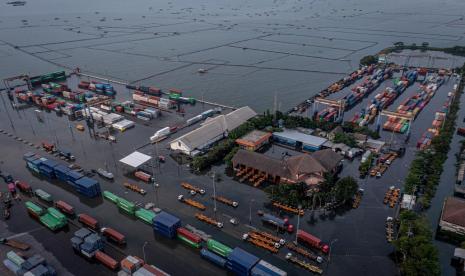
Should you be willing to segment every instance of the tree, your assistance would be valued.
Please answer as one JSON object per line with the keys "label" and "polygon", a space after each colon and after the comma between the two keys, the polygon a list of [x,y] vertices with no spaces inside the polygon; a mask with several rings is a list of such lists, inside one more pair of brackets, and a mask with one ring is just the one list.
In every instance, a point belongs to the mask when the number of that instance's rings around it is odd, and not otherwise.
{"label": "tree", "polygon": [[363,65],[367,66],[372,64],[376,64],[378,60],[377,59],[375,56],[371,55],[368,55],[364,57],[360,60],[360,64]]}
{"label": "tree", "polygon": [[352,177],[351,176],[347,176],[347,177],[342,178],[336,182],[333,192],[334,197],[338,203],[339,202],[344,203],[353,198],[355,194],[358,190],[358,184],[356,180]]}

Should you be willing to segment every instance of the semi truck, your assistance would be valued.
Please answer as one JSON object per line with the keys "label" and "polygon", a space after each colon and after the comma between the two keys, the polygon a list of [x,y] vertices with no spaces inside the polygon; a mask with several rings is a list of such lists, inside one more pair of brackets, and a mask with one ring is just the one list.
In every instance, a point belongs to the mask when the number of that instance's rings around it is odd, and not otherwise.
{"label": "semi truck", "polygon": [[124,235],[117,231],[111,228],[107,227],[102,227],[101,230],[102,235],[107,237],[108,239],[112,240],[117,243],[121,245],[125,243],[126,243],[126,239]]}
{"label": "semi truck", "polygon": [[299,229],[297,233],[297,236],[298,240],[311,247],[321,250],[323,253],[328,254],[330,249],[328,245],[324,243],[318,238],[314,236],[309,233]]}
{"label": "semi truck", "polygon": [[281,219],[281,218],[275,216],[270,214],[264,213],[261,219],[263,223],[270,224],[275,226],[281,230],[288,231],[286,232],[292,233],[294,229],[293,230],[293,225],[289,223],[288,219],[286,218]]}

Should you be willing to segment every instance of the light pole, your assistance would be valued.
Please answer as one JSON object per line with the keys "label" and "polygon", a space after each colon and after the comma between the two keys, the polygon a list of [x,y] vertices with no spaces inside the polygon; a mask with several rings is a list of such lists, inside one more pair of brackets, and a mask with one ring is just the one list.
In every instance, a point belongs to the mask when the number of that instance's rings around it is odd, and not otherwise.
{"label": "light pole", "polygon": [[332,249],[333,243],[337,242],[338,241],[337,237],[336,239],[333,239],[330,243],[329,249],[328,260],[328,265],[330,262]]}
{"label": "light pole", "polygon": [[254,201],[254,199],[251,199],[249,202],[249,225],[251,225],[252,219],[252,204]]}
{"label": "light pole", "polygon": [[214,209],[214,214],[216,220],[217,205],[216,204],[216,190],[215,177],[216,175],[214,171],[212,175],[213,185],[213,193]]}
{"label": "light pole", "polygon": [[153,187],[154,185],[155,195],[155,200],[156,204],[155,206],[159,208],[158,192],[159,184],[155,182],[154,183]]}
{"label": "light pole", "polygon": [[149,242],[145,241],[142,247],[143,255],[144,262],[146,263],[146,260],[145,247],[148,243]]}
{"label": "light pole", "polygon": [[297,233],[299,229],[300,225],[300,215],[302,207],[300,203],[298,206],[297,224],[296,233],[295,241],[294,242],[297,246],[297,241],[298,237]]}

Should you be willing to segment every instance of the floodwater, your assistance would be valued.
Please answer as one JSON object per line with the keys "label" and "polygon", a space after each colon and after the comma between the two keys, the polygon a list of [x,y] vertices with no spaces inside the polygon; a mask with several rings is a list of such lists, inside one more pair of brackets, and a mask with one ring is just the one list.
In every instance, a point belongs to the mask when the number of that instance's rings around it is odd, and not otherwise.
{"label": "floodwater", "polygon": [[[361,57],[378,51],[400,40],[407,44],[428,42],[433,46],[451,46],[463,44],[465,3],[461,1],[392,1],[354,0],[322,1],[280,0],[246,1],[205,0],[197,1],[179,0],[154,2],[150,1],[74,1],[68,2],[46,0],[29,2],[24,6],[15,7],[2,2],[0,6],[0,76],[9,76],[24,72],[34,75],[64,67],[70,69],[78,67],[85,71],[138,83],[154,85],[164,88],[176,87],[184,90],[187,95],[238,106],[249,105],[260,111],[274,108],[274,95],[277,95],[277,107],[286,110],[356,68]],[[209,69],[207,74],[197,74],[198,68]]]}
{"label": "floodwater", "polygon": [[[248,1],[203,0],[199,1],[70,1],[27,1],[26,6],[14,7],[3,1],[0,5],[0,78],[26,73],[36,75],[64,68],[71,69],[78,67],[83,71],[139,84],[182,89],[186,95],[236,106],[249,105],[259,112],[272,108],[275,95],[278,109],[287,110],[357,68],[359,59],[400,41],[407,44],[428,42],[433,46],[444,47],[465,44],[464,26],[465,1],[381,1],[377,0],[297,1],[278,0]],[[277,257],[241,242],[239,238],[248,228],[227,226],[222,232],[195,221],[192,209],[176,202],[177,195],[184,192],[179,186],[179,181],[190,181],[211,193],[211,180],[206,176],[193,176],[186,167],[177,167],[170,158],[156,174],[161,184],[159,200],[153,190],[145,197],[125,192],[121,184],[128,179],[116,161],[147,141],[148,137],[169,121],[160,120],[156,126],[137,125],[135,129],[117,136],[119,142],[113,146],[105,142],[92,140],[87,133],[78,133],[69,128],[66,120],[47,113],[45,123],[36,122],[33,110],[13,111],[8,105],[1,108],[0,127],[36,144],[44,140],[55,141],[72,150],[79,164],[87,168],[107,167],[115,173],[117,180],[113,183],[102,181],[102,188],[110,190],[131,200],[145,203],[152,201],[231,246],[239,245],[295,275],[304,272],[285,262],[281,256]],[[388,255],[393,249],[384,239],[384,219],[394,211],[381,204],[386,188],[392,185],[400,186],[413,155],[415,142],[430,125],[435,111],[442,105],[453,81],[443,87],[415,122],[406,156],[395,162],[381,180],[368,179],[361,184],[366,192],[360,208],[332,217],[316,214],[302,222],[301,227],[334,244],[334,254],[329,265],[323,267],[329,275],[393,275],[398,271]],[[40,180],[28,172],[20,158],[22,154],[34,149],[3,134],[0,138],[2,168],[61,199],[75,205],[78,211],[91,213],[106,224],[124,232],[129,240],[125,253],[142,256],[142,245],[149,240],[146,252],[148,261],[176,275],[218,275],[223,271],[201,260],[198,254],[179,244],[154,237],[151,228],[122,215],[112,204],[101,200],[87,201],[57,183]],[[111,274],[100,265],[88,263],[74,254],[69,246],[63,251],[63,244],[68,245],[72,230],[53,234],[42,228],[31,233],[74,274],[98,275]],[[241,203],[237,210],[219,207],[224,222],[230,216],[238,217],[242,223],[247,223],[250,207],[254,212],[265,207],[266,197],[262,191],[224,177],[217,188],[218,192],[239,199]],[[18,233],[37,229],[40,225],[24,216],[24,208],[13,208],[9,231]],[[446,176],[453,175],[448,165],[430,215],[431,223],[437,223],[442,198],[450,193],[451,185]],[[418,53],[403,54],[394,57],[398,63],[417,65],[422,55]],[[449,275],[453,272],[447,264],[452,247],[440,244],[444,275]],[[462,60],[440,57],[425,65],[459,66]],[[356,175],[358,162],[346,162],[343,174]],[[363,107],[378,91],[347,113],[347,120]],[[207,197],[198,199],[206,204],[211,216],[212,203]],[[110,255],[121,258],[121,251],[108,248]],[[454,138],[450,157],[457,150],[458,138]],[[412,95],[418,87],[417,83],[404,94]],[[155,149],[145,147],[140,150],[151,155]],[[164,156],[169,153],[162,144],[159,150]],[[258,218],[253,214],[253,225],[258,227]],[[200,67],[209,70],[204,74],[197,73]],[[224,167],[215,167],[215,171],[222,172]],[[383,134],[384,141],[390,139],[390,135]],[[4,110],[9,110],[10,122]]]}

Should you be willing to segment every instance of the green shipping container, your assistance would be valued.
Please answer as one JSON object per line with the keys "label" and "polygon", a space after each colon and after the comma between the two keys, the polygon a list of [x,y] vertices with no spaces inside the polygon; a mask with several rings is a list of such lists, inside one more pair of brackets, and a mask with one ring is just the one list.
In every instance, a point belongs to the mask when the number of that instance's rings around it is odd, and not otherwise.
{"label": "green shipping container", "polygon": [[135,211],[135,216],[144,222],[152,226],[153,220],[155,217],[156,216],[154,212],[148,210],[142,209],[137,209],[139,210]]}
{"label": "green shipping container", "polygon": [[47,214],[44,215],[40,217],[40,221],[48,228],[52,230],[56,230],[62,226],[58,221],[57,219],[56,219],[51,215],[47,213]]}
{"label": "green shipping container", "polygon": [[135,210],[135,204],[122,198],[118,198],[118,199],[117,203],[118,207],[124,207],[128,209],[132,210],[133,214]]}
{"label": "green shipping container", "polygon": [[229,247],[217,241],[212,239],[208,239],[207,242],[207,248],[217,254],[221,256],[226,258],[232,251],[233,250]]}
{"label": "green shipping container", "polygon": [[116,204],[119,198],[119,197],[112,193],[108,191],[104,191],[103,194],[104,198],[105,198],[110,201]]}
{"label": "green shipping container", "polygon": [[40,189],[36,189],[35,191],[35,195],[39,197],[41,199],[45,201],[52,202],[53,200],[52,196],[44,191]]}
{"label": "green shipping container", "polygon": [[22,257],[18,256],[14,251],[9,251],[6,255],[9,260],[14,263],[18,266],[21,267],[21,266],[25,261]]}
{"label": "green shipping container", "polygon": [[129,208],[125,206],[118,205],[118,208],[123,211],[131,215],[134,215],[134,210],[131,208]]}
{"label": "green shipping container", "polygon": [[44,213],[44,209],[42,208],[30,201],[26,201],[25,204],[27,209],[28,209],[34,213],[40,216],[41,215]]}
{"label": "green shipping container", "polygon": [[199,248],[201,247],[200,243],[195,243],[182,236],[178,235],[177,236],[178,240],[179,239],[189,246],[193,248]]}
{"label": "green shipping container", "polygon": [[56,209],[52,207],[51,207],[47,209],[47,212],[51,215],[56,219],[61,222],[66,222],[67,220],[66,216]]}

